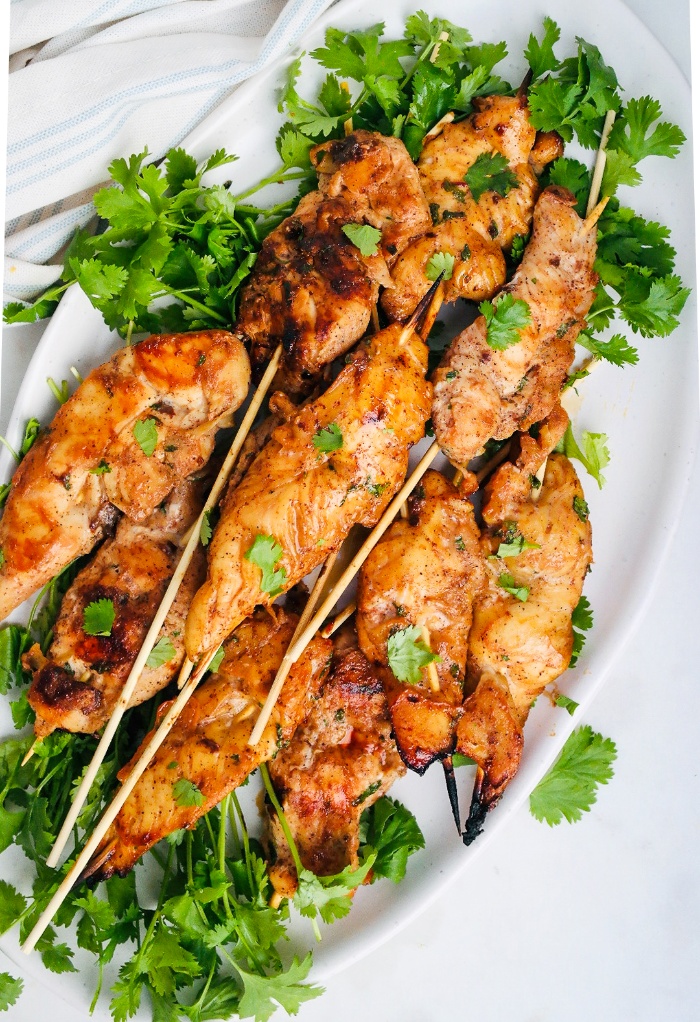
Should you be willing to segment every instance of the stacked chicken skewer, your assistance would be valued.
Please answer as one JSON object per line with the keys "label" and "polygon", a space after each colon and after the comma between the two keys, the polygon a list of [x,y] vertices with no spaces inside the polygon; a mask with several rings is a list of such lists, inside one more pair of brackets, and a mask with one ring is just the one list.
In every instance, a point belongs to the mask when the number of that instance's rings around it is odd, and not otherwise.
{"label": "stacked chicken skewer", "polygon": [[[337,830],[344,836],[333,866],[354,861],[358,817],[404,769],[388,732],[391,727],[403,762],[418,771],[458,749],[476,760],[482,777],[475,799],[480,812],[493,803],[517,768],[524,720],[533,697],[568,665],[572,616],[590,557],[590,529],[571,509],[580,489],[569,463],[552,459],[537,503],[531,497],[530,478],[562,434],[558,397],[594,292],[595,216],[581,222],[567,192],[546,188],[535,205],[537,167],[558,153],[556,140],[536,138],[523,98],[490,97],[471,118],[429,139],[417,171],[398,141],[358,131],[313,151],[320,186],[267,240],[244,298],[238,328],[259,370],[274,349],[268,372],[295,397],[319,385],[330,361],[349,350],[364,334],[382,285],[384,302],[424,300],[406,325],[391,324],[362,343],[326,391],[297,407],[277,396],[274,406],[281,421],[225,496],[208,551],[208,566],[182,628],[165,622],[162,640],[184,633],[159,681],[195,673],[164,717],[173,729],[149,738],[136,764],[123,768],[124,789],[65,881],[68,887],[85,868],[93,877],[126,871],[160,836],[193,822],[260,763],[278,753],[273,771],[304,848],[302,829],[311,827],[306,860],[315,864],[329,832],[321,826],[339,759],[347,777],[377,776],[364,790],[343,792]],[[0,528],[7,563],[0,574],[0,599],[5,611],[98,539],[106,512],[146,520],[172,491],[172,480],[204,466],[217,429],[247,391],[247,359],[241,342],[230,335],[203,334],[141,342],[162,368],[157,384],[123,352],[93,374],[61,411],[47,440],[25,459]],[[430,253],[461,244],[449,296],[492,297],[506,277],[501,247],[529,227],[534,208],[533,237],[508,292],[527,301],[531,318],[517,345],[497,353],[488,346],[484,316],[455,339],[436,375],[435,395],[425,379],[428,351],[423,339],[438,308],[422,283]],[[259,611],[329,558],[356,524],[374,527],[359,583],[357,639],[346,628],[335,646],[314,634],[339,595],[344,576],[303,629],[288,610]],[[76,648],[65,649],[78,598],[66,602],[48,660],[34,656],[32,698],[46,734],[54,726],[71,727],[77,697],[111,705],[136,650],[123,648],[110,695],[105,696]],[[61,492],[60,513],[44,527],[50,552],[40,570],[21,558],[15,525],[45,480],[67,492],[66,473],[75,487],[73,506]],[[386,648],[401,626],[418,626],[441,659],[418,684],[402,685],[390,666]],[[482,535],[474,520],[468,464],[488,440],[519,432],[517,449],[488,485]],[[493,149],[506,157],[518,181],[502,200],[488,192],[471,210],[461,183],[469,160]],[[515,598],[497,585],[485,550],[499,554],[499,539],[514,521],[527,548],[501,557],[513,576],[527,574],[533,599],[519,625]],[[95,387],[111,433],[69,460],[65,450],[88,389],[95,404]],[[517,634],[492,640],[498,623],[549,637],[517,676],[504,665]],[[351,689],[357,698],[348,718],[319,742],[310,703],[319,694],[331,704]],[[441,446],[466,474],[459,489],[431,471],[415,496],[407,519],[390,522]],[[431,412],[438,438],[403,488],[410,447],[420,439]],[[375,253],[365,257],[342,229],[351,225],[373,226],[379,238]],[[128,449],[140,466],[136,510],[122,496],[132,491],[119,475]],[[185,810],[172,799],[179,778],[195,784],[203,799]],[[278,704],[259,710],[284,659],[289,672]],[[133,444],[134,422],[149,423],[157,436],[151,454]],[[309,778],[324,775],[314,807],[293,800]],[[290,870],[273,821],[281,891],[290,891]],[[224,660],[200,689],[196,685],[223,642]],[[78,535],[55,542],[79,506]],[[168,353],[179,383],[183,394],[168,391]],[[225,382],[214,376],[220,349],[227,351]],[[447,204],[428,209],[438,178]],[[57,906],[52,903],[27,943],[31,946]],[[137,403],[126,386],[132,374],[143,388]],[[562,560],[562,547],[576,535],[579,549]],[[451,181],[445,165],[451,151],[460,156]],[[537,443],[523,431],[546,419]],[[81,703],[82,727],[96,729]],[[187,455],[187,471],[172,460]],[[136,700],[152,692],[142,684]]]}

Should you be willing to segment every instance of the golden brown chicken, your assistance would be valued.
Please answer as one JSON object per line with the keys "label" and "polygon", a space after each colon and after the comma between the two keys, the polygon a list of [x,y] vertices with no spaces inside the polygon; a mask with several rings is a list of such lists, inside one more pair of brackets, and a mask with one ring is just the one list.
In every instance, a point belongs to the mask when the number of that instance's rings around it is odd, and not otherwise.
{"label": "golden brown chicken", "polygon": [[519,340],[500,351],[489,346],[486,319],[482,315],[453,340],[434,376],[435,392],[432,415],[436,438],[452,463],[463,467],[480,451],[488,438],[503,439],[544,419],[558,401],[561,388],[574,356],[574,343],[592,303],[597,277],[593,270],[597,233],[595,225],[582,221],[576,212],[574,198],[567,190],[554,186],[545,189],[536,204],[532,237],[512,281],[500,293],[526,303],[531,322],[519,329]]}
{"label": "golden brown chicken", "polygon": [[[436,759],[449,756],[454,749],[455,725],[463,699],[463,687],[473,600],[484,584],[483,558],[479,546],[479,534],[470,500],[438,472],[428,471],[409,503],[409,518],[396,520],[371,553],[359,574],[357,628],[361,649],[380,674],[389,705],[395,738],[402,757],[409,767],[421,773]],[[431,651],[441,657],[435,665],[438,688],[432,687],[428,670],[423,668],[420,679],[412,684],[394,675],[388,655],[388,639],[414,625],[427,627]]]}
{"label": "golden brown chicken", "polygon": [[[380,680],[358,647],[354,627],[348,626],[339,633],[334,643],[333,667],[320,696],[287,748],[282,749],[269,765],[270,775],[304,867],[319,876],[333,875],[348,867],[358,869],[359,830],[361,814],[384,795],[405,770],[391,736],[391,724]],[[270,869],[270,880],[281,897],[292,897],[297,885],[296,869],[275,810],[268,805],[269,840],[274,850],[274,863]]]}
{"label": "golden brown chicken", "polygon": [[193,601],[186,625],[186,648],[192,661],[214,648],[259,604],[269,603],[278,592],[286,591],[337,549],[354,524],[373,526],[405,478],[409,447],[423,436],[431,395],[430,385],[424,378],[428,349],[418,335],[409,331],[404,343],[402,328],[396,324],[366,340],[323,395],[303,407],[283,425],[277,428],[236,489],[228,492],[208,552],[208,578]]}
{"label": "golden brown chicken", "polygon": [[[421,183],[431,211],[433,226],[403,251],[392,268],[392,287],[382,294],[382,307],[392,319],[403,319],[431,286],[425,272],[428,262],[437,252],[448,253],[455,259],[451,278],[445,283],[445,300],[449,302],[461,297],[477,301],[493,296],[506,279],[506,265],[503,252],[509,250],[515,237],[528,235],[538,188],[535,169],[540,172],[545,164],[562,152],[561,140],[556,135],[538,136],[530,123],[526,95],[520,94],[514,97],[494,95],[475,99],[475,113],[458,123],[446,123],[438,135],[426,142],[418,162]],[[476,161],[496,156],[507,161],[505,171],[489,180],[496,186],[474,196],[465,178]]]}
{"label": "golden brown chicken", "polygon": [[153,336],[136,345],[119,350],[109,361],[93,371],[57,413],[49,430],[37,441],[17,469],[0,525],[0,545],[5,559],[0,568],[0,620],[78,556],[89,552],[115,520],[115,506],[136,522],[147,519],[181,479],[202,467],[210,458],[217,429],[231,424],[233,414],[247,394],[250,372],[245,348],[232,334],[220,331]]}
{"label": "golden brown chicken", "polygon": [[[319,174],[319,190],[303,197],[296,211],[265,239],[250,280],[243,289],[238,324],[242,336],[250,343],[253,368],[262,372],[279,342],[284,345],[283,365],[274,383],[289,393],[309,392],[320,369],[350,348],[365,333],[380,287],[391,283],[388,267],[411,238],[427,229],[431,220],[415,167],[402,142],[367,131],[356,131],[344,139],[327,142],[311,150],[311,159]],[[368,225],[382,232],[375,254],[365,256],[343,231],[348,224]]]}
{"label": "golden brown chicken", "polygon": [[[487,587],[475,603],[467,663],[467,697],[457,729],[457,751],[474,759],[480,770],[464,839],[468,843],[478,835],[486,811],[494,804],[518,769],[523,742],[522,731],[532,704],[539,694],[568,668],[573,648],[572,614],[581,597],[584,579],[592,559],[591,534],[581,486],[569,459],[559,454],[550,454],[539,499],[531,497],[531,478],[543,446],[525,437],[517,463],[501,466],[485,489],[483,550],[487,553]],[[549,443],[562,431],[555,428],[548,436]]]}
{"label": "golden brown chicken", "polygon": [[[245,780],[251,771],[274,756],[283,745],[289,742],[317,695],[330,664],[333,643],[316,636],[293,667],[261,739],[254,748],[248,745],[256,714],[265,699],[298,621],[297,616],[277,607],[271,611],[260,611],[239,627],[226,645],[224,658],[218,670],[197,688],[171,731],[130,794],[82,877],[102,880],[117,873],[124,876],[150,847],[175,830],[189,827]],[[120,771],[120,781],[129,775],[130,763]],[[160,707],[159,718],[166,712],[170,702]]]}
{"label": "golden brown chicken", "polygon": [[[151,517],[141,524],[122,516],[114,537],[105,541],[90,562],[81,570],[65,594],[47,657],[36,643],[22,660],[34,675],[27,697],[37,716],[34,727],[36,736],[43,738],[57,728],[84,733],[97,732],[109,719],[177,564],[181,552],[177,546],[200,512],[209,480],[189,478],[181,483]],[[184,660],[184,624],[189,605],[204,577],[206,569],[204,551],[199,546],[159,634],[158,643],[165,659],[159,666],[146,666],[128,705],[137,706],[167,686]],[[116,614],[109,635],[89,634],[84,630],[84,613],[89,604],[99,600],[110,600]]]}

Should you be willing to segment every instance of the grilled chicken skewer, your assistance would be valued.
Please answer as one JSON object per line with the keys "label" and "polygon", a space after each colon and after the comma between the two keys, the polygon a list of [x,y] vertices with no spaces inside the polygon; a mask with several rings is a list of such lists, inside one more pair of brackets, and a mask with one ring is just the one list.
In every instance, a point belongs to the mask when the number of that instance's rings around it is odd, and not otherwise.
{"label": "grilled chicken skewer", "polygon": [[[36,643],[24,657],[24,665],[35,672],[27,697],[36,714],[35,733],[41,739],[58,727],[73,732],[96,733],[109,719],[179,558],[178,545],[200,512],[208,479],[203,476],[182,481],[153,515],[140,525],[122,516],[114,537],[105,541],[90,562],[79,573],[63,598],[47,657]],[[138,705],[165,688],[178,671],[184,658],[184,623],[189,605],[205,574],[205,554],[200,546],[161,629],[160,638],[168,642],[172,653],[161,665],[145,668],[128,705]],[[84,630],[84,610],[91,602],[103,599],[110,600],[117,613],[109,635],[89,635]]]}
{"label": "grilled chicken skewer", "polygon": [[[494,805],[518,769],[523,743],[523,728],[533,702],[546,686],[558,678],[568,668],[573,647],[572,614],[581,597],[584,580],[592,560],[590,523],[580,511],[583,492],[571,462],[561,454],[550,454],[539,500],[531,497],[531,475],[563,433],[568,418],[558,411],[542,429],[538,441],[524,435],[518,459],[499,468],[485,488],[484,521],[484,551],[496,555],[501,543],[522,537],[533,548],[524,548],[518,556],[487,559],[487,583],[482,595],[475,602],[469,641],[467,672],[467,696],[457,728],[457,751],[474,759],[478,765],[477,780],[463,840],[468,844],[480,833],[485,813]],[[504,572],[512,576],[511,589],[528,588],[526,601],[515,598],[499,584]]]}
{"label": "grilled chicken skewer", "polygon": [[[242,293],[238,325],[241,336],[250,344],[251,358],[255,371],[265,366],[278,343],[284,344],[285,356],[275,385],[290,393],[308,392],[321,369],[348,349],[365,333],[381,286],[391,285],[389,268],[411,239],[423,233],[431,223],[417,170],[401,140],[358,129],[342,140],[330,141],[311,149],[311,159],[319,175],[319,190],[303,196],[296,211],[266,238],[250,279]],[[364,256],[342,230],[350,224],[369,225],[382,233],[375,254]]]}
{"label": "grilled chicken skewer", "polygon": [[[283,744],[287,743],[309,711],[329,667],[333,643],[319,637],[312,642],[296,665],[261,742],[254,749],[247,745],[256,710],[262,704],[297,623],[297,616],[280,608],[260,610],[238,628],[225,647],[224,659],[217,670],[196,690],[178,720],[127,799],[82,876],[99,881],[115,874],[125,875],[152,845],[175,830],[191,826],[244,780],[259,764],[272,758]],[[178,792],[183,783],[191,793],[195,786],[202,798],[182,798]],[[120,771],[120,781],[129,775],[131,763]],[[159,718],[166,713],[169,703],[161,705]]]}
{"label": "grilled chicken skewer", "polygon": [[503,350],[494,350],[487,342],[487,324],[482,315],[453,340],[434,376],[435,394],[431,416],[438,442],[453,464],[464,468],[490,438],[503,439],[544,419],[558,401],[561,388],[574,357],[574,345],[592,303],[597,276],[592,269],[596,254],[595,215],[583,222],[576,213],[574,197],[566,190],[552,185],[543,191],[535,207],[532,237],[512,281],[501,291],[527,303],[531,323],[520,330],[520,340]]}
{"label": "grilled chicken skewer", "polygon": [[[494,95],[474,100],[475,112],[461,122],[445,124],[438,135],[426,142],[418,162],[421,184],[430,208],[433,226],[399,255],[392,270],[392,287],[383,292],[381,305],[392,319],[404,318],[430,287],[425,269],[431,257],[438,252],[450,253],[455,260],[451,279],[446,282],[445,300],[449,302],[461,297],[477,301],[493,296],[507,278],[504,252],[509,250],[515,237],[528,235],[538,189],[537,176],[547,163],[563,153],[562,141],[555,133],[537,134],[530,123],[526,95],[521,93],[514,97]],[[486,189],[476,202],[464,177],[479,157],[505,157],[509,178],[506,194]]]}
{"label": "grilled chicken skewer", "polygon": [[[374,670],[358,648],[354,629],[351,624],[338,633],[334,641],[333,666],[318,700],[288,746],[280,751],[269,765],[269,772],[303,866],[319,876],[333,875],[348,867],[358,869],[359,829],[361,814],[387,792],[396,779],[406,772],[391,736],[391,722],[381,684]],[[296,868],[276,812],[268,804],[268,831],[274,857],[269,873],[273,887],[280,897],[293,897],[297,884]]]}
{"label": "grilled chicken skewer", "polygon": [[[286,423],[276,429],[237,487],[228,493],[208,551],[208,577],[192,603],[186,626],[186,650],[191,661],[217,646],[259,604],[269,603],[279,591],[287,591],[338,548],[354,524],[374,525],[406,476],[409,448],[423,436],[432,390],[424,376],[427,365],[427,347],[413,329],[394,324],[364,342],[322,397],[305,405]],[[282,551],[274,563],[276,573],[273,594],[262,588],[261,568],[248,557],[258,536],[278,544]],[[334,449],[325,451],[322,436],[332,427]]]}
{"label": "grilled chicken skewer", "polygon": [[50,429],[38,440],[18,467],[0,525],[0,545],[5,559],[0,569],[0,620],[77,557],[90,551],[115,521],[117,508],[137,523],[146,520],[181,480],[203,466],[212,453],[216,431],[231,424],[234,413],[247,394],[250,376],[248,359],[241,342],[222,330],[150,337],[136,346],[121,349],[109,361],[92,372],[56,414]]}
{"label": "grilled chicken skewer", "polygon": [[[433,761],[447,757],[454,751],[455,725],[460,712],[473,601],[486,581],[473,508],[466,492],[458,490],[438,472],[428,471],[409,503],[409,517],[396,520],[363,565],[358,580],[358,603],[357,626],[360,647],[380,675],[388,701],[395,738],[403,760],[412,769],[422,774]],[[440,688],[434,691],[425,672],[417,683],[400,680],[392,670],[388,655],[389,637],[415,625],[428,628],[431,651],[441,657],[435,665]]]}

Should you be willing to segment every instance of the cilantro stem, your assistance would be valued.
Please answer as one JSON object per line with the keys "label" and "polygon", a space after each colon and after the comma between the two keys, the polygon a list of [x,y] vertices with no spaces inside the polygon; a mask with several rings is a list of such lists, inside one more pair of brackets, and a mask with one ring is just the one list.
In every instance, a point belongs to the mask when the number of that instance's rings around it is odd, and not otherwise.
{"label": "cilantro stem", "polygon": [[225,324],[227,323],[226,317],[188,295],[185,291],[179,291],[166,286],[165,292],[179,299],[185,303],[202,312],[206,315],[216,319]]}
{"label": "cilantro stem", "polygon": [[268,177],[263,179],[255,185],[234,197],[234,201],[238,204],[242,200],[260,190],[269,184],[278,183],[303,179],[308,176],[308,171],[300,171],[291,173],[287,173],[287,168],[284,166]]}
{"label": "cilantro stem", "polygon": [[4,436],[0,435],[0,441],[10,453],[15,460],[16,460],[18,464],[21,460],[20,456],[9,443]]}
{"label": "cilantro stem", "polygon": [[129,322],[125,339],[125,346],[127,347],[131,346],[131,340],[134,327],[134,321],[129,319]]}
{"label": "cilantro stem", "polygon": [[234,805],[240,821],[246,868],[250,891],[252,897],[254,890],[254,884],[252,871],[250,861],[250,851],[248,835],[242,810],[234,790],[231,794]]}
{"label": "cilantro stem", "polygon": [[[285,816],[274,791],[266,764],[261,764],[260,771],[267,794],[271,801],[277,815],[292,856],[297,872],[298,876],[300,876],[304,868],[301,862],[298,851]],[[320,939],[320,932],[317,938]]]}

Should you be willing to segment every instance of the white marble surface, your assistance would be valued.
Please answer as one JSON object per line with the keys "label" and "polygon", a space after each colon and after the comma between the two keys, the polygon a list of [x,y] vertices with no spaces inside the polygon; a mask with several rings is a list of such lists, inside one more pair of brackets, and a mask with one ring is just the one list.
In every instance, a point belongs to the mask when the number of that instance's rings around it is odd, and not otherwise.
{"label": "white marble surface", "polygon": [[[551,829],[535,821],[524,806],[456,884],[396,938],[350,969],[332,978],[324,997],[301,1008],[300,1022],[355,1022],[359,1018],[397,1022],[460,1018],[482,1022],[628,1022],[695,1022],[700,1016],[700,888],[697,850],[700,844],[700,785],[696,747],[700,714],[697,542],[700,466],[696,465],[681,520],[650,609],[613,676],[588,712],[586,722],[616,740],[619,754],[614,777],[581,823]],[[630,0],[629,5],[647,24],[690,78],[688,0]],[[28,327],[5,332],[0,430],[9,415],[11,399],[40,331]],[[74,1010],[29,984],[9,1016],[17,1022],[51,1017],[53,1022],[79,1022]],[[547,8],[556,18],[556,2]]]}

